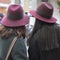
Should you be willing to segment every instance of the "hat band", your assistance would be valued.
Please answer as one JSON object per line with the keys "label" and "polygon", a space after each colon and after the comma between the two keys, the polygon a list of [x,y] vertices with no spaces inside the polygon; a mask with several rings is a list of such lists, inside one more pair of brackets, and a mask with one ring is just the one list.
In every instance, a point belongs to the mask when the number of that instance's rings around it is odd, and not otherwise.
{"label": "hat band", "polygon": [[45,18],[50,19],[51,17],[51,15],[45,14],[41,14],[43,13],[37,10],[37,12],[36,10],[37,14]]}
{"label": "hat band", "polygon": [[14,14],[10,13],[7,13],[7,18],[13,20],[18,20],[23,18],[23,13],[18,13]]}

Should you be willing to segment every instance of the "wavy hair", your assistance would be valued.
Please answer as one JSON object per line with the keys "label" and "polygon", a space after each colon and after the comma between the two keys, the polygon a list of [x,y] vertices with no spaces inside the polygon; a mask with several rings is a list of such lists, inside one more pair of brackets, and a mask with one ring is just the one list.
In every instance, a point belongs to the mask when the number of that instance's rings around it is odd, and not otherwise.
{"label": "wavy hair", "polygon": [[24,33],[26,33],[26,29],[25,26],[17,27],[11,27],[1,26],[0,29],[0,36],[3,38],[9,38],[13,33],[13,35],[21,37],[22,35],[25,39],[26,34]]}

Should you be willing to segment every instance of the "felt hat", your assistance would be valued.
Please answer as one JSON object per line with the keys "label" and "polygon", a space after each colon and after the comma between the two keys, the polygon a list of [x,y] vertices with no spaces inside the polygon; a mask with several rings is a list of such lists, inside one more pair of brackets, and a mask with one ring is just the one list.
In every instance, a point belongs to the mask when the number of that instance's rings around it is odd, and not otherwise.
{"label": "felt hat", "polygon": [[4,16],[1,22],[2,24],[9,27],[13,27],[22,26],[28,24],[29,20],[28,21],[28,16],[25,14],[24,13],[22,6],[17,4],[11,4],[8,8],[6,16]]}
{"label": "felt hat", "polygon": [[52,4],[51,4],[48,2],[41,2],[38,6],[36,10],[30,10],[30,14],[39,20],[49,23],[54,23],[58,20],[56,18],[52,16],[53,14],[53,8]]}

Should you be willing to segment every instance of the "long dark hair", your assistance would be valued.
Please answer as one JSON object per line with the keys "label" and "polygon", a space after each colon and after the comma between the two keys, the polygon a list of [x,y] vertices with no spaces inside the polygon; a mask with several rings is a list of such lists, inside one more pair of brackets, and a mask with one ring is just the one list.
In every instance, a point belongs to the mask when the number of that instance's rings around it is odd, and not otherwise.
{"label": "long dark hair", "polygon": [[33,31],[33,32],[30,38],[29,39],[29,43],[34,40],[37,40],[38,42],[38,44],[42,50],[47,50],[55,48],[58,48],[59,46],[58,41],[58,37],[57,33],[59,32],[60,34],[60,28],[59,28],[57,23],[48,23],[41,21],[37,19],[36,20],[35,25]]}
{"label": "long dark hair", "polygon": [[16,27],[12,27],[2,26],[0,28],[0,35],[2,38],[6,38],[6,39],[10,37],[12,34],[16,36],[20,36],[19,37],[23,36],[24,39],[26,35],[26,30],[25,26]]}

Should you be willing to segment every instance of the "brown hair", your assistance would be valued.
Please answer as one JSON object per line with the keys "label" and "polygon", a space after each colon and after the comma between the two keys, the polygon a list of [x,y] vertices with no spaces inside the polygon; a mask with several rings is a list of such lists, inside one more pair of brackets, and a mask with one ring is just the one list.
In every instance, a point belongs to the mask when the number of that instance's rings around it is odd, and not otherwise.
{"label": "brown hair", "polygon": [[0,36],[3,38],[9,38],[12,34],[16,36],[20,36],[19,37],[23,36],[24,39],[26,35],[25,32],[26,34],[26,30],[25,26],[17,27],[11,27],[1,26],[0,29]]}

